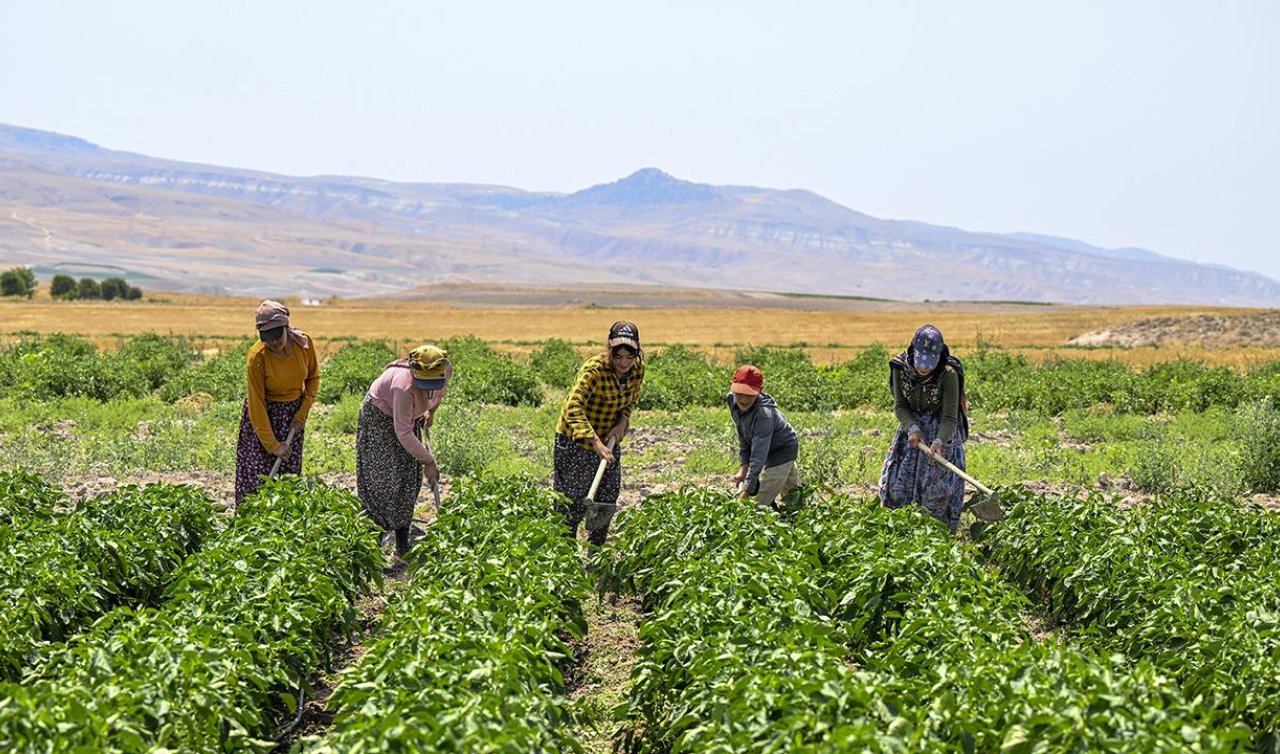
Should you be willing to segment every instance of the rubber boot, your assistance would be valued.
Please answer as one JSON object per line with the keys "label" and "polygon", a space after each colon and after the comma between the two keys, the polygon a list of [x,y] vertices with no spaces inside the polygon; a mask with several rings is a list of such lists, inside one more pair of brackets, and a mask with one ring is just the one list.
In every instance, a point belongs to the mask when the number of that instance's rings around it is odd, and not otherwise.
{"label": "rubber boot", "polygon": [[410,550],[409,535],[409,527],[401,528],[395,530],[395,553],[398,557],[402,557]]}

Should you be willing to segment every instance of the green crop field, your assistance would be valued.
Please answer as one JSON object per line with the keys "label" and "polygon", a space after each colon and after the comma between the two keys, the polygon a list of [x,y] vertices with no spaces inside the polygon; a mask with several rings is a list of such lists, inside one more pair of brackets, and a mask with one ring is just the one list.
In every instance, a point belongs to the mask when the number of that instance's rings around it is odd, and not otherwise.
{"label": "green crop field", "polygon": [[[621,510],[608,544],[596,550],[564,537],[549,482],[555,420],[587,346],[573,340],[497,343],[462,334],[446,341],[456,372],[431,432],[445,485],[439,513],[423,499],[419,518],[435,516],[399,574],[355,498],[355,431],[363,391],[405,344],[353,338],[325,344],[320,393],[308,424],[303,477],[273,481],[233,512],[234,452],[243,398],[245,342],[150,334],[117,337],[108,349],[90,336],[25,333],[0,347],[0,750],[6,752],[819,752],[1276,752],[1280,717],[1280,392],[1280,362],[1127,358],[1101,349],[1034,354],[978,342],[960,347],[971,414],[968,470],[999,491],[1007,519],[964,527],[957,538],[920,511],[882,509],[874,493],[895,427],[883,345],[846,346],[821,359],[805,344],[740,346],[669,342],[646,351],[646,379],[627,443]],[[803,486],[778,513],[759,511],[729,495],[737,441],[723,398],[733,366],[753,362],[800,437]]]}

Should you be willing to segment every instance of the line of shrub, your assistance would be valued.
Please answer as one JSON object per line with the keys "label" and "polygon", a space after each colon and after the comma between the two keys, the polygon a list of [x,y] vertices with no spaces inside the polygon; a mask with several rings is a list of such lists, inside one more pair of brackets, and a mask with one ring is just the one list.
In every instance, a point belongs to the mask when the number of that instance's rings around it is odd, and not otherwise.
{"label": "line of shrub", "polygon": [[381,581],[381,554],[376,545],[376,532],[353,495],[344,490],[293,478],[267,483],[241,507],[234,523],[179,569],[160,608],[116,608],[87,631],[57,649],[22,684],[0,683],[0,751],[20,753],[91,752],[114,754],[171,751],[198,754],[217,752],[260,752],[272,749],[273,725],[295,710],[300,689],[306,690],[323,660],[327,664],[333,633],[355,628],[354,599]]}
{"label": "line of shrub", "polygon": [[984,545],[1005,576],[1031,594],[1075,641],[1151,662],[1181,682],[1189,697],[1202,697],[1202,706],[1226,723],[1241,721],[1252,727],[1260,750],[1275,751],[1280,735],[1280,520],[1259,507],[1192,495],[1170,496],[1153,505],[1125,509],[1101,495],[1076,500],[1022,492],[1014,495],[1007,519],[991,526],[982,535]]}
{"label": "line of shrub", "polygon": [[212,501],[204,491],[185,485],[153,484],[145,487],[127,486],[78,504],[73,511],[55,510],[69,505],[54,489],[21,472],[0,474],[0,510],[22,510],[11,525],[0,530],[0,678],[14,678],[28,665],[41,642],[63,640],[101,615],[118,606],[155,604],[175,571],[213,533],[214,517]]}
{"label": "line of shrub", "polygon": [[566,637],[582,638],[587,629],[582,607],[588,587],[574,541],[566,538],[556,512],[557,494],[528,483],[494,481],[456,487],[433,527],[409,555],[414,574],[409,588],[385,619],[384,632],[343,679],[327,705],[336,712],[331,734],[298,747],[312,754],[418,751],[582,751],[570,731],[572,715],[564,691],[563,667],[573,656]]}
{"label": "line of shrub", "polygon": [[1210,718],[1149,664],[1122,667],[1106,656],[1032,639],[1020,612],[1028,603],[975,561],[945,531],[917,509],[889,511],[872,502],[835,498],[810,504],[790,524],[715,492],[688,491],[651,500],[621,517],[613,545],[601,551],[598,566],[612,588],[642,594],[649,619],[640,627],[641,648],[630,699],[622,712],[629,724],[621,745],[628,751],[931,751],[994,752],[1071,751],[1130,752],[1243,751],[1249,736],[1241,727],[1212,728]]}
{"label": "line of shrub", "polygon": [[[1244,373],[1179,358],[1137,370],[1119,362],[1062,357],[1035,364],[1018,354],[985,348],[964,356],[970,407],[980,411],[1032,410],[1049,415],[1106,404],[1118,412],[1147,414],[1239,406],[1280,394],[1280,362],[1265,363]],[[81,395],[107,400],[118,395],[137,396],[154,392],[170,402],[196,393],[207,393],[219,400],[235,400],[243,396],[245,343],[204,359],[187,339],[146,334],[126,341],[120,350],[100,353],[85,340],[69,335],[27,336],[0,351],[0,387],[27,398],[44,399]],[[745,347],[734,354],[734,363],[754,363],[765,371],[766,389],[786,411],[820,411],[889,405],[887,349],[874,345],[845,363],[816,367],[800,347]],[[533,353],[529,365],[503,355],[470,335],[443,341],[456,366],[451,401],[512,405],[541,405],[544,385],[561,390],[570,385],[582,360],[572,345],[552,339]],[[715,407],[724,399],[732,366],[715,363],[696,350],[678,345],[652,348],[646,353],[646,384],[639,399],[641,409],[678,410],[692,406]],[[387,363],[399,355],[384,341],[355,341],[338,350],[323,363],[319,401],[332,404],[347,395],[363,393]]]}

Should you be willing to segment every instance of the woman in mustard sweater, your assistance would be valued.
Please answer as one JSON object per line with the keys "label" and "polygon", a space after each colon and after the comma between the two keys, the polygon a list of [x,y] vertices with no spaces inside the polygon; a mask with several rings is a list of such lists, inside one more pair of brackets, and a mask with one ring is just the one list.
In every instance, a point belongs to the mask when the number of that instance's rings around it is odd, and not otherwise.
{"label": "woman in mustard sweater", "polygon": [[[235,499],[237,505],[257,490],[277,458],[281,459],[281,473],[301,474],[305,422],[318,391],[319,373],[315,349],[308,334],[289,326],[289,309],[276,301],[264,301],[255,312],[255,324],[261,340],[248,350],[246,369],[247,388],[237,445]],[[295,432],[292,442],[285,443],[291,429]]]}

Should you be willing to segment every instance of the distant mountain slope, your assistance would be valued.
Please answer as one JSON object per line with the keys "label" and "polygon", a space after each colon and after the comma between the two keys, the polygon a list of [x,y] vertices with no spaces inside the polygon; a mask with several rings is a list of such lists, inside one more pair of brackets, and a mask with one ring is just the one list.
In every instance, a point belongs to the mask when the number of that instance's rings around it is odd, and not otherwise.
{"label": "distant mountain slope", "polygon": [[78,138],[0,125],[0,264],[30,263],[43,275],[91,264],[126,271],[152,288],[268,295],[378,295],[445,281],[546,285],[629,283],[867,296],[901,299],[1021,300],[1090,303],[1180,303],[1267,306],[1280,299],[1280,283],[1256,274],[1178,260],[1139,249],[1102,249],[1077,241],[1027,233],[997,234],[870,217],[807,191],[707,185],[683,181],[653,168],[570,194],[539,193],[487,185],[407,183],[343,176],[296,177],[171,161],[104,149]]}

